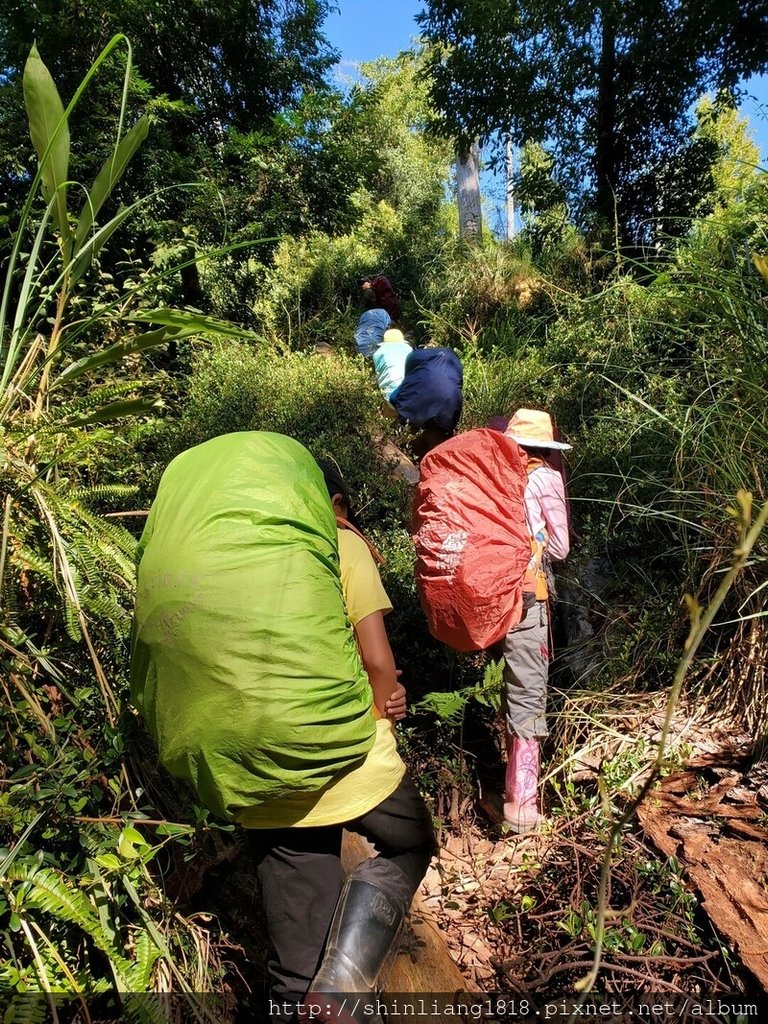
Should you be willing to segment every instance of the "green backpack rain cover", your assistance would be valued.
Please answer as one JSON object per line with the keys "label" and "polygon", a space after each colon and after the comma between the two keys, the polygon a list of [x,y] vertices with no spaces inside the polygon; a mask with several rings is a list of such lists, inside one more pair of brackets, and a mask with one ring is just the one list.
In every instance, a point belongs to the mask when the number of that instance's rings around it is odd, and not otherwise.
{"label": "green backpack rain cover", "polygon": [[375,730],[371,690],[342,601],[335,519],[320,469],[308,451],[292,438],[269,432],[241,432],[216,438],[180,454],[165,470],[140,543],[131,675],[132,698],[156,740],[161,761],[172,774],[190,781],[204,804],[218,815],[231,820],[243,808],[292,793],[317,791],[344,770],[360,761],[373,744]]}

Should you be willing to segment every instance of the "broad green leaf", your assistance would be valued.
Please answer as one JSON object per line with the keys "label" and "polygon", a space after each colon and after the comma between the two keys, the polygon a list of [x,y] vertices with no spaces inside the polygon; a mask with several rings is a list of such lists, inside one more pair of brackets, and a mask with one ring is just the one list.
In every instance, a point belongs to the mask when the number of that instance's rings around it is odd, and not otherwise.
{"label": "broad green leaf", "polygon": [[161,308],[153,310],[142,310],[129,317],[130,321],[149,323],[189,329],[193,333],[206,333],[229,337],[246,338],[257,341],[262,341],[261,337],[255,333],[234,325],[203,314],[192,311],[167,308]]}
{"label": "broad green leaf", "polygon": [[79,251],[90,231],[99,211],[119,180],[133,156],[146,137],[149,123],[146,115],[139,119],[132,129],[123,136],[100,170],[82,208],[75,235],[75,252]]}
{"label": "broad green leaf", "polygon": [[100,228],[93,236],[88,238],[72,263],[70,272],[72,284],[76,283],[88,268],[92,261],[117,228],[134,212],[137,204],[133,204],[128,207],[122,207],[109,222]]}
{"label": "broad green leaf", "polygon": [[100,366],[117,362],[126,356],[148,350],[168,342],[182,340],[199,332],[193,329],[162,327],[144,334],[132,336],[105,349],[82,358],[66,367],[51,387],[71,381]]}
{"label": "broad green leaf", "polygon": [[64,420],[58,425],[61,430],[76,426],[82,426],[94,423],[102,423],[126,417],[140,415],[161,409],[163,405],[162,399],[141,399],[127,400],[110,403],[106,405],[81,416]]}
{"label": "broad green leaf", "polygon": [[119,870],[122,866],[122,862],[116,855],[108,853],[106,854],[98,855],[95,859],[98,864],[108,870]]}
{"label": "broad green leaf", "polygon": [[122,833],[118,841],[118,854],[126,860],[132,860],[138,858],[140,855],[133,844]]}
{"label": "broad green leaf", "polygon": [[140,846],[147,846],[145,839],[139,831],[131,826],[127,826],[123,829],[122,834],[126,840],[134,844],[138,844]]}
{"label": "broad green leaf", "polygon": [[[21,253],[22,240],[26,238],[26,228],[31,216],[37,193],[37,187],[43,176],[43,166],[39,165],[32,181],[18,220],[18,224],[10,254],[5,267],[5,281],[0,302],[0,351],[4,339],[8,313],[16,282],[16,266]],[[123,43],[127,46],[129,53],[128,67],[130,63],[130,44],[124,35],[116,33],[93,64],[77,88],[64,114],[67,119],[76,107],[89,84],[115,47]],[[0,384],[0,392],[5,393],[7,384],[13,369],[12,364],[6,362]],[[63,248],[66,262],[68,262],[71,248],[68,224],[66,224],[67,238]],[[61,131],[68,130],[67,125],[63,122]],[[126,75],[130,72],[127,66]]]}
{"label": "broad green leaf", "polygon": [[23,90],[31,137],[40,162],[44,196],[48,200],[55,196],[54,219],[62,237],[66,256],[71,234],[67,218],[66,197],[66,184],[68,177],[70,146],[69,130],[63,106],[56,86],[34,44],[26,63],[23,76]]}

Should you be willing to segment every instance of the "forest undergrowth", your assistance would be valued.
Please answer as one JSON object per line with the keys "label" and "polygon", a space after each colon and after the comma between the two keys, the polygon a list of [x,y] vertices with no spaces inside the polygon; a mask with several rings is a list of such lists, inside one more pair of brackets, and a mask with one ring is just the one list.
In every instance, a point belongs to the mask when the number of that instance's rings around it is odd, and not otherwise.
{"label": "forest undergrowth", "polygon": [[[519,838],[503,834],[499,793],[503,784],[502,740],[496,718],[468,712],[462,735],[461,760],[465,766],[465,783],[442,794],[445,811],[441,859],[425,881],[425,905],[439,920],[454,955],[478,989],[502,991],[544,1002],[554,993],[573,993],[592,967],[598,922],[596,913],[602,857],[607,846],[613,846],[603,947],[597,992],[627,997],[638,991],[696,994],[753,990],[753,981],[701,905],[701,897],[686,881],[685,867],[674,857],[664,856],[633,819],[623,827],[617,840],[611,844],[610,828],[649,773],[663,718],[663,694],[629,702],[611,701],[599,727],[590,721],[587,742],[574,743],[578,730],[555,719],[554,735],[545,747],[544,803],[548,820],[538,836]],[[676,712],[665,772],[671,778],[705,750],[719,766],[739,764],[745,786],[753,746],[747,732],[736,736],[729,718],[713,721],[710,711],[683,705]],[[702,796],[720,777],[703,769],[697,781]],[[433,760],[424,766],[431,775],[445,769]],[[721,808],[720,826],[728,830],[727,809]],[[570,747],[557,742],[568,732],[574,738]]]}
{"label": "forest undergrowth", "polygon": [[[336,460],[349,483],[361,522],[387,560],[381,575],[394,607],[387,625],[412,705],[401,735],[406,759],[433,812],[444,852],[421,894],[472,984],[534,996],[575,987],[586,976],[605,993],[749,991],[755,983],[732,937],[719,933],[683,863],[654,847],[632,810],[637,797],[696,809],[712,835],[755,837],[768,825],[768,785],[763,776],[767,711],[765,596],[768,541],[760,519],[767,500],[768,182],[760,170],[679,236],[662,240],[645,262],[593,240],[572,224],[539,217],[509,244],[487,236],[478,246],[456,241],[442,191],[444,148],[429,143],[391,152],[354,197],[355,217],[334,235],[321,226],[273,241],[257,260],[250,245],[188,247],[143,261],[152,199],[119,204],[123,173],[140,149],[147,124],[124,129],[125,97],[118,109],[111,151],[85,191],[70,186],[70,119],[89,82],[66,109],[35,50],[28,66],[27,105],[39,170],[10,238],[2,311],[2,537],[0,557],[3,732],[0,771],[0,989],[21,1017],[42,1020],[63,992],[77,1004],[113,991],[179,994],[202,1020],[231,1020],[232,1005],[210,1006],[200,993],[236,996],[243,1012],[263,995],[265,950],[247,837],[216,821],[161,770],[126,692],[135,543],[161,473],[175,453],[233,430],[277,430]],[[523,406],[547,407],[574,448],[567,468],[574,551],[560,575],[544,792],[548,818],[540,836],[516,840],[498,830],[502,772],[499,667],[487,655],[461,656],[437,644],[428,633],[413,579],[408,485],[391,474],[386,442],[411,452],[409,432],[384,420],[371,370],[354,352],[351,285],[360,273],[396,264],[411,334],[455,347],[465,367],[463,429]],[[393,118],[405,92],[419,108],[412,67],[404,64],[374,78],[382,117]],[[235,306],[248,307],[252,330],[213,316],[237,282],[246,282]],[[182,302],[192,266],[212,302],[205,313]],[[145,1000],[125,1009],[135,1020],[164,1020],[162,1004]],[[117,37],[92,71],[112,61],[124,41]],[[311,354],[317,339],[333,341],[329,359]],[[109,243],[133,231],[118,253]]]}

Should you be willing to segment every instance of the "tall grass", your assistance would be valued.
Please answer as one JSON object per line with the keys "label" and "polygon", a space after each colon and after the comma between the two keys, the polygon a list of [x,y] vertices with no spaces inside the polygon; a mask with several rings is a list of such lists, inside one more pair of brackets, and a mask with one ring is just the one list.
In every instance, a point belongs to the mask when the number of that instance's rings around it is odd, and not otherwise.
{"label": "tall grass", "polygon": [[[688,320],[691,355],[679,371],[679,387],[687,399],[669,415],[664,408],[647,403],[635,392],[627,396],[674,441],[673,457],[652,505],[640,502],[631,514],[639,522],[664,514],[679,537],[687,568],[686,588],[693,587],[705,603],[716,588],[731,559],[735,495],[745,491],[756,504],[765,502],[768,489],[764,455],[768,448],[768,368],[765,360],[768,317],[765,300],[768,287],[749,264],[714,269],[701,265],[676,287],[678,308]],[[707,655],[696,676],[715,704],[726,707],[758,734],[768,723],[768,695],[764,668],[768,645],[764,590],[768,584],[768,536],[764,530],[756,537],[751,553],[713,625],[707,644]],[[657,481],[663,467],[653,467]],[[649,471],[638,475],[647,482]]]}
{"label": "tall grass", "polygon": [[[110,502],[129,500],[136,490],[128,485],[103,485],[110,461],[126,461],[125,423],[153,416],[159,405],[156,375],[128,373],[125,366],[159,346],[205,333],[243,334],[232,327],[190,311],[151,307],[149,297],[157,280],[147,275],[105,303],[94,290],[89,275],[102,250],[144,200],[138,200],[100,220],[120,179],[148,131],[146,116],[125,131],[124,121],[131,62],[128,41],[117,35],[99,56],[66,108],[34,46],[24,70],[24,91],[32,141],[40,162],[14,231],[0,302],[0,423],[3,496],[0,506],[0,645],[3,735],[0,782],[0,986],[11,998],[7,1016],[45,1013],[44,1003],[25,1002],[25,993],[46,993],[55,1020],[54,992],[152,991],[162,960],[177,989],[193,990],[171,949],[182,939],[146,867],[179,831],[155,819],[150,833],[140,824],[150,817],[125,755],[125,729],[131,723],[121,701],[120,662],[124,659],[133,590],[134,537],[121,525],[98,514]],[[69,180],[70,117],[104,62],[120,46],[126,47],[125,82],[112,150],[90,187]]]}

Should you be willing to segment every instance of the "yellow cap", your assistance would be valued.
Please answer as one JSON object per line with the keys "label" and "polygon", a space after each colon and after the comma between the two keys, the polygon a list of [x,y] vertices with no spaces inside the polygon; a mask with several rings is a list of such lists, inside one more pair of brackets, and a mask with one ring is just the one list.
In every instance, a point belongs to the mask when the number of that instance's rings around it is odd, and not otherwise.
{"label": "yellow cap", "polygon": [[383,334],[383,342],[404,342],[405,340],[402,331],[396,328],[390,328]]}
{"label": "yellow cap", "polygon": [[509,423],[506,430],[506,435],[519,444],[528,447],[549,448],[559,450],[570,450],[572,445],[554,440],[554,433],[551,418],[547,412],[523,408],[516,411]]}

